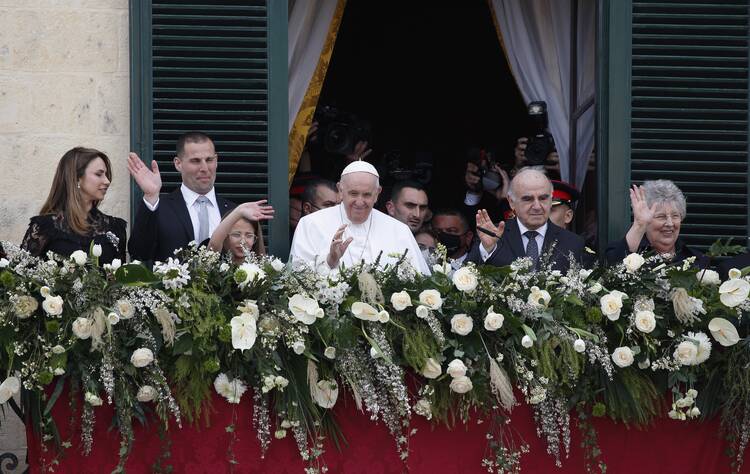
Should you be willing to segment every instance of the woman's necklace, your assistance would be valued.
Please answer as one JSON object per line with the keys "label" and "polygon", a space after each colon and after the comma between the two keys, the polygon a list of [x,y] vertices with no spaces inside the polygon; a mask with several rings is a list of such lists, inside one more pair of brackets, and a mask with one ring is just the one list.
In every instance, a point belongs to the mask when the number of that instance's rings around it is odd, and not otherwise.
{"label": "woman's necklace", "polygon": [[[356,265],[357,263],[362,261],[364,254],[367,249],[367,246],[369,242],[369,238],[372,225],[372,209],[368,217],[369,222],[365,240],[362,251],[360,254],[359,259],[352,261],[352,266]],[[340,214],[342,225],[347,223],[349,220],[348,225],[354,225],[348,218],[346,219],[344,218],[343,207],[343,203],[340,206]]]}

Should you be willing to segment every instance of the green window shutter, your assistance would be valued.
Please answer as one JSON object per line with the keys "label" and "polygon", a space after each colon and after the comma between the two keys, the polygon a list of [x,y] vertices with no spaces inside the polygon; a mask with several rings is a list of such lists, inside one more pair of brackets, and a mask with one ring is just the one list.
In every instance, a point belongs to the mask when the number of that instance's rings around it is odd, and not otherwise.
{"label": "green window shutter", "polygon": [[632,36],[631,178],[634,183],[661,178],[673,180],[687,196],[688,218],[682,225],[681,233],[690,243],[703,250],[718,238],[734,237],[734,243],[747,244],[748,224],[748,0],[725,0],[721,2],[684,1],[633,1]]}
{"label": "green window shutter", "polygon": [[[271,253],[284,256],[288,244],[288,226],[283,225],[287,214],[286,91],[286,2],[259,0],[198,0],[187,2],[176,0],[142,1],[131,0],[131,32],[141,43],[132,62],[142,64],[139,83],[134,83],[134,114],[140,111],[140,122],[133,127],[134,145],[146,161],[157,159],[162,174],[164,194],[178,188],[182,179],[172,165],[177,137],[188,130],[203,131],[214,140],[219,158],[216,186],[216,193],[237,203],[269,198],[277,209],[276,218],[269,226],[264,225],[264,234],[271,243]],[[132,26],[135,21],[140,21],[135,32]]]}

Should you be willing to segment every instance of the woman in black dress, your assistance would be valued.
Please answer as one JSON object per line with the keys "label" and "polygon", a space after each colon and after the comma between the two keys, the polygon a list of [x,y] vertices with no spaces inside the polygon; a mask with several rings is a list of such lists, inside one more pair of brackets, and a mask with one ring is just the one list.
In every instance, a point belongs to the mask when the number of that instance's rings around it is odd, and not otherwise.
{"label": "woman in black dress", "polygon": [[100,263],[111,263],[115,258],[124,262],[126,257],[126,221],[105,214],[98,210],[98,205],[103,199],[111,182],[112,176],[110,161],[105,154],[95,149],[76,147],[65,153],[59,162],[49,195],[38,216],[32,217],[29,227],[23,240],[22,247],[35,256],[43,256],[49,251],[68,257],[76,250],[82,250],[88,254],[92,242],[101,246],[102,252],[99,258]]}

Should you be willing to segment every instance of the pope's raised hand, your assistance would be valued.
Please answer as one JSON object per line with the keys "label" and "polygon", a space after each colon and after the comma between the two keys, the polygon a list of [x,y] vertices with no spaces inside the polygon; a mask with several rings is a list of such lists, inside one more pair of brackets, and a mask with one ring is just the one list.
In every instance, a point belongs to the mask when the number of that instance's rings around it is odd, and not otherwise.
{"label": "pope's raised hand", "polygon": [[[476,217],[477,233],[480,239],[482,245],[486,252],[492,251],[496,245],[498,240],[503,235],[505,224],[503,221],[499,222],[497,226],[493,224],[486,210],[482,209],[477,212]],[[489,235],[486,231],[496,235]],[[479,230],[481,226],[483,230]]]}
{"label": "pope's raised hand", "polygon": [[261,200],[254,202],[247,202],[238,206],[238,208],[244,218],[253,221],[258,221],[272,219],[274,216],[274,210],[272,206],[266,204],[268,200]]}
{"label": "pope's raised hand", "polygon": [[162,183],[157,161],[153,159],[150,170],[143,162],[136,153],[130,152],[128,158],[128,170],[143,193],[146,200],[153,205],[157,202]]}
{"label": "pope's raised hand", "polygon": [[327,260],[328,267],[333,269],[337,267],[341,258],[349,245],[353,241],[353,237],[344,240],[343,235],[347,225],[345,224],[338,228],[332,239]]}
{"label": "pope's raised hand", "polygon": [[645,230],[652,220],[655,213],[656,204],[649,207],[647,203],[645,189],[641,186],[633,185],[630,190],[631,206],[632,207],[634,224],[642,230]]}

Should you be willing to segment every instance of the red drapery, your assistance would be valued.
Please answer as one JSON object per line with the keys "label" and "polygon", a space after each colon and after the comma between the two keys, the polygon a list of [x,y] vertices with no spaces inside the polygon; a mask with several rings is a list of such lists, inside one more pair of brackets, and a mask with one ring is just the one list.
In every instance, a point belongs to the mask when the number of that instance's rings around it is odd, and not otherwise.
{"label": "red drapery", "polygon": [[[361,473],[486,473],[481,464],[486,448],[486,423],[474,421],[450,430],[441,425],[434,425],[415,414],[412,425],[419,431],[410,440],[410,456],[404,464],[398,458],[394,441],[382,423],[375,424],[364,414],[358,412],[351,399],[340,399],[334,413],[348,443],[340,452],[331,443],[327,443],[324,458],[330,472]],[[240,405],[231,405],[216,395],[213,401],[214,412],[210,427],[184,426],[181,430],[171,425],[171,456],[167,462],[173,466],[175,473],[302,473],[305,465],[300,457],[290,431],[285,439],[273,441],[265,459],[260,459],[260,448],[251,425],[252,415],[251,397],[246,393]],[[644,431],[602,419],[595,419],[599,442],[609,473],[728,473],[730,460],[725,454],[726,444],[722,438],[717,420],[704,423],[661,419]],[[572,437],[570,458],[564,459],[561,469],[556,467],[543,442],[537,437],[530,407],[523,405],[513,411],[511,428],[530,445],[530,452],[521,458],[523,473],[584,473],[583,450],[579,447],[581,438],[576,427],[575,416],[571,418]],[[95,409],[96,417],[93,452],[87,457],[80,453],[80,435],[73,436],[73,448],[68,449],[55,472],[70,473],[109,473],[118,461],[119,435],[116,430],[109,431],[112,409],[105,406]],[[155,424],[135,426],[135,443],[126,467],[127,473],[149,473],[162,448]],[[69,415],[66,396],[62,396],[52,412],[63,435],[67,435]],[[235,414],[236,440],[233,449],[238,464],[232,468],[228,460],[228,448],[231,436],[226,430]],[[29,459],[32,472],[39,472],[40,448],[29,434]],[[750,472],[749,466],[742,472]]]}

